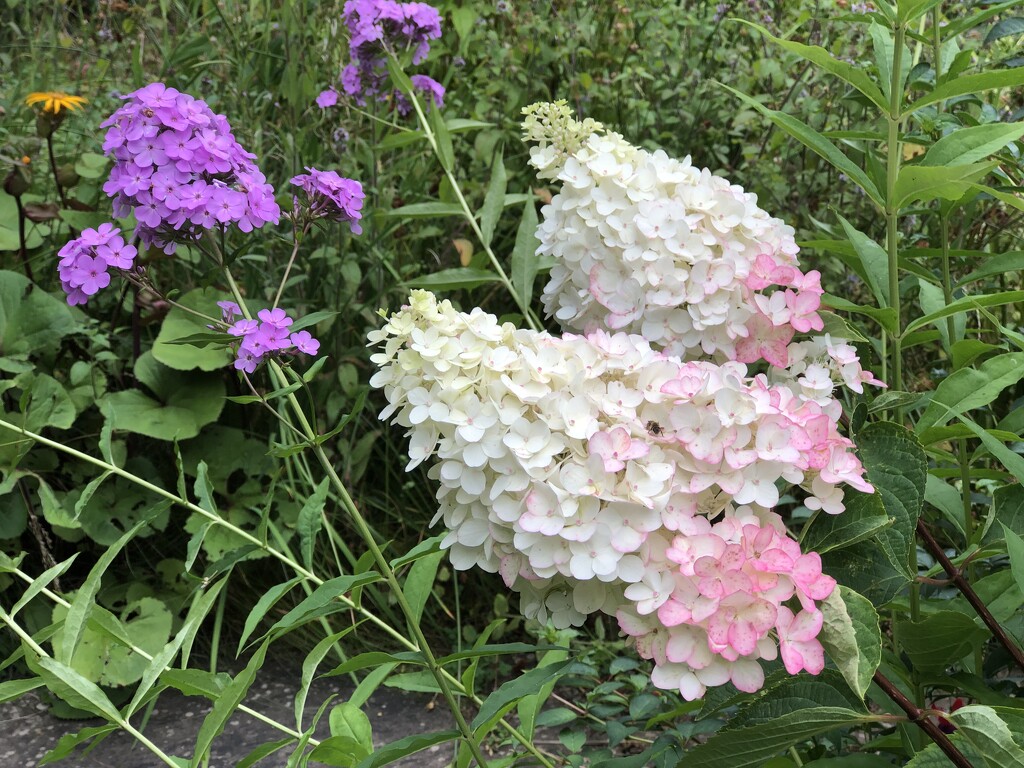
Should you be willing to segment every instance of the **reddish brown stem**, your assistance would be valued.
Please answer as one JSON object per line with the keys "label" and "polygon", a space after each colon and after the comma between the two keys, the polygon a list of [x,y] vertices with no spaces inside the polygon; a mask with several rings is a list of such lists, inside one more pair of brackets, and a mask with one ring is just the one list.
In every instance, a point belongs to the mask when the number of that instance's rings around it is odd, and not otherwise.
{"label": "reddish brown stem", "polygon": [[905,712],[909,720],[926,733],[929,737],[957,768],[975,768],[972,764],[958,749],[941,729],[919,708],[900,691],[894,683],[876,671],[873,677],[874,682]]}
{"label": "reddish brown stem", "polygon": [[20,195],[14,195],[17,209],[18,217],[19,250],[26,276],[31,282],[34,282],[33,272],[30,264],[27,252],[27,244],[25,228],[26,215],[22,204]]}
{"label": "reddish brown stem", "polygon": [[47,136],[46,140],[50,165],[59,197],[61,201],[62,207],[66,209],[68,206],[63,187],[59,179],[59,175],[52,143],[52,134]]}
{"label": "reddish brown stem", "polygon": [[922,519],[918,519],[917,531],[925,546],[936,560],[940,563],[952,582],[975,610],[1000,644],[1005,648],[1020,669],[1024,672],[1024,652],[1004,630],[971,586],[960,570],[949,559],[942,548],[925,525]]}

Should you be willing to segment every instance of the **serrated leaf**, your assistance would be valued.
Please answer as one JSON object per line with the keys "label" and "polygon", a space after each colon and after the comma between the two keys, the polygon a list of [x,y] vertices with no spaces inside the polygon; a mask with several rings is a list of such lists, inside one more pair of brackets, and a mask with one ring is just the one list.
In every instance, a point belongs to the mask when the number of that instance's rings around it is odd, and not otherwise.
{"label": "serrated leaf", "polygon": [[852,690],[862,699],[871,683],[872,678],[881,660],[882,641],[878,615],[870,601],[847,587],[838,585],[831,595],[822,605],[824,621],[819,639]]}
{"label": "serrated leaf", "polygon": [[1024,735],[1018,731],[1015,737],[1006,721],[1000,715],[1000,710],[985,705],[969,705],[952,712],[948,717],[965,740],[969,742],[982,756],[988,768],[1024,768],[1024,750],[1018,740],[1024,739]]}

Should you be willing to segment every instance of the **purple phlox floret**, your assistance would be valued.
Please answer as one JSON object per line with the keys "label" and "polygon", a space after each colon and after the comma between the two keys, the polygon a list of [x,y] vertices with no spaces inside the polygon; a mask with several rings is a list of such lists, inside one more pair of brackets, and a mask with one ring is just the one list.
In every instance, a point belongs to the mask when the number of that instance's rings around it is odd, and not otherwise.
{"label": "purple phlox floret", "polygon": [[221,310],[222,321],[229,324],[233,323],[236,318],[242,314],[240,307],[236,302],[228,300],[217,301],[217,305]]}
{"label": "purple phlox floret", "polygon": [[360,234],[362,230],[357,222],[361,219],[361,210],[365,196],[360,182],[341,176],[333,171],[321,171],[312,167],[306,167],[307,173],[298,175],[291,179],[291,183],[300,188],[306,193],[309,210],[314,217],[321,217],[340,222],[348,222],[353,233]]}
{"label": "purple phlox floret", "polygon": [[[439,109],[443,108],[445,91],[444,86],[429,76],[423,75],[413,75],[410,79],[415,90],[420,92],[426,100],[426,104],[428,111],[431,105]],[[396,92],[396,110],[403,116],[408,115],[412,110],[412,105],[407,96],[400,92]]]}
{"label": "purple phlox floret", "polygon": [[412,62],[418,64],[425,60],[429,52],[431,40],[439,38],[441,34],[441,17],[437,9],[425,3],[416,2],[400,3],[393,0],[347,0],[344,9],[344,19],[350,33],[350,51],[351,63],[343,70],[341,78],[342,89],[362,105],[368,97],[381,96],[382,85],[386,76],[386,48],[394,51],[412,50]]}
{"label": "purple phlox floret", "polygon": [[105,223],[96,228],[87,228],[76,238],[65,244],[59,251],[58,273],[69,304],[73,306],[83,304],[100,290],[108,286],[111,280],[109,269],[132,270],[138,250],[132,245],[126,243],[120,235],[121,230],[110,223]]}
{"label": "purple phlox floret", "polygon": [[[228,333],[240,339],[234,364],[235,369],[251,374],[269,356],[285,353],[293,354],[299,352],[311,355],[316,355],[321,344],[306,331],[288,333],[295,320],[281,308],[261,309],[257,314],[257,319],[247,319],[235,320],[228,329]],[[226,323],[231,321],[240,310],[237,304],[228,301],[219,302]]]}
{"label": "purple phlox floret", "polygon": [[233,225],[246,232],[280,220],[280,208],[274,200],[274,191],[254,162],[255,156],[238,143],[225,116],[213,113],[207,103],[159,83],[152,83],[126,96],[125,103],[101,124],[107,129],[103,149],[115,162],[103,190],[114,199],[114,214],[122,217],[134,212],[138,225],[136,233],[144,243],[173,254],[178,240],[197,239],[206,229],[223,229]]}
{"label": "purple phlox floret", "polygon": [[337,104],[339,95],[336,89],[330,87],[329,89],[322,91],[315,100],[318,107],[324,109],[335,106]]}

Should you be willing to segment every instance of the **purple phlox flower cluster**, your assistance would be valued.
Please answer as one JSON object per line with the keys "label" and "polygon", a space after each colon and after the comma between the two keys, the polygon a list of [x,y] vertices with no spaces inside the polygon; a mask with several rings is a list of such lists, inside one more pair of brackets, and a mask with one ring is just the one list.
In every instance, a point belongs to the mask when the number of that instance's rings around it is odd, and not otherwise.
{"label": "purple phlox flower cluster", "polygon": [[224,322],[229,325],[228,334],[240,338],[234,368],[251,374],[267,357],[283,353],[303,353],[316,356],[321,344],[307,330],[289,331],[295,320],[281,308],[259,310],[257,319],[237,319],[242,312],[236,303],[229,301],[218,302]]}
{"label": "purple phlox flower cluster", "polygon": [[138,250],[120,236],[121,230],[110,223],[103,223],[97,229],[87,228],[76,238],[68,242],[59,252],[60,259],[58,267],[62,287],[67,295],[67,303],[72,306],[83,304],[101,289],[107,287],[111,281],[110,269],[129,270],[134,269],[134,262]]}
{"label": "purple phlox flower cluster", "polygon": [[235,224],[243,233],[279,221],[280,213],[273,189],[254,162],[255,155],[243,149],[233,135],[226,116],[215,114],[205,102],[157,82],[129,94],[125,103],[101,125],[108,128],[102,148],[116,161],[103,190],[114,199],[114,213],[122,217],[133,211],[138,223],[136,233],[146,245],[156,245],[169,254],[174,252],[177,240],[198,238],[205,230],[222,229]]}
{"label": "purple phlox flower cluster", "polygon": [[291,183],[301,188],[307,195],[309,213],[316,218],[325,218],[340,222],[349,222],[353,233],[359,234],[363,231],[357,222],[361,217],[361,210],[365,196],[360,182],[340,176],[335,171],[322,171],[307,166],[308,173],[295,176],[291,179]]}
{"label": "purple phlox flower cluster", "polygon": [[[415,2],[401,3],[394,0],[347,0],[344,9],[344,19],[350,33],[350,62],[342,71],[340,81],[342,90],[363,106],[371,96],[384,101],[390,94],[383,89],[387,77],[386,50],[412,50],[412,62],[419,65],[428,56],[430,41],[441,36],[441,17],[437,9],[425,3]],[[413,85],[422,92],[439,108],[443,105],[444,86],[427,76],[414,76]],[[331,90],[320,93],[316,103],[322,108],[336,104],[336,95],[332,101]],[[408,100],[401,94],[395,94],[395,100],[400,112],[407,114],[409,110]]]}

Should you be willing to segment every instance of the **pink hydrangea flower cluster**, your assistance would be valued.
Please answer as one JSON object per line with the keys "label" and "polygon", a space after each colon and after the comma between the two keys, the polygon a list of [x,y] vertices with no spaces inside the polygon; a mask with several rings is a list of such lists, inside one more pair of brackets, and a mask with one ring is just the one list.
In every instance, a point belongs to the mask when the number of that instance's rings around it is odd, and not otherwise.
{"label": "pink hydrangea flower cluster", "polygon": [[280,219],[280,209],[274,198],[274,190],[254,162],[255,156],[239,146],[225,116],[214,114],[205,102],[157,82],[129,94],[125,103],[101,125],[107,128],[103,149],[114,158],[114,165],[103,190],[114,199],[114,212],[118,217],[134,213],[138,223],[136,234],[145,245],[156,245],[171,254],[181,239],[196,238],[205,231],[235,225],[245,233]]}
{"label": "pink hydrangea flower cluster", "polygon": [[[437,9],[423,2],[397,2],[393,0],[346,0],[343,17],[350,34],[349,50],[351,62],[342,70],[340,81],[342,90],[363,106],[368,98],[382,100],[393,97],[399,112],[404,115],[411,111],[411,106],[404,94],[387,92],[384,87],[387,78],[386,51],[413,50],[412,60],[415,65],[421,63],[428,56],[431,40],[441,37],[441,17]],[[411,78],[413,86],[438,108],[443,107],[444,87],[434,79],[424,75],[415,75]],[[338,99],[338,91],[332,87],[320,93],[315,102],[321,109],[334,106]]]}
{"label": "pink hydrangea flower cluster", "polygon": [[61,284],[67,296],[67,303],[72,306],[86,303],[88,299],[111,282],[110,269],[127,270],[133,269],[138,250],[132,245],[126,244],[121,234],[121,230],[110,223],[103,223],[96,229],[86,228],[79,236],[65,244],[60,250],[58,268]]}
{"label": "pink hydrangea flower cluster", "polygon": [[566,330],[587,332],[596,328],[640,334],[655,345],[686,359],[706,358],[753,363],[763,359],[778,367],[788,366],[787,349],[795,334],[823,330],[818,312],[822,290],[818,271],[800,272],[793,229],[758,207],[756,196],[705,169],[694,167],[688,157],[678,161],[662,151],[651,152],[634,146],[594,121],[577,122],[564,102],[528,107],[524,129],[526,139],[537,144],[531,150],[531,162],[541,177],[561,182],[561,190],[543,209],[538,253],[556,259],[542,297],[544,310]]}
{"label": "pink hydrangea flower cluster", "polygon": [[[820,645],[802,629],[821,624],[816,602],[828,596],[835,582],[822,575],[818,555],[802,555],[772,507],[779,502],[778,483],[803,486],[810,505],[832,513],[842,512],[843,484],[871,491],[850,441],[837,432],[838,402],[813,387],[808,395],[796,374],[750,376],[741,362],[687,361],[655,349],[644,337],[596,330],[587,335],[556,336],[515,328],[478,309],[466,315],[424,291],[414,291],[409,303],[369,339],[383,349],[371,357],[380,369],[370,383],[383,389],[389,403],[382,416],[410,429],[410,468],[432,456],[438,458],[429,475],[439,481],[439,516],[448,531],[443,542],[456,569],[476,567],[500,574],[508,586],[521,594],[524,614],[562,626],[578,625],[595,610],[617,616],[642,653],[665,669],[654,678],[660,684],[676,675],[674,686],[690,697],[729,679],[748,690],[759,686],[760,660],[774,658],[779,627],[797,627],[792,637],[809,661],[801,667],[819,672]],[[695,650],[659,658],[654,651],[673,634],[693,640]],[[814,363],[842,381],[839,365],[825,355]],[[802,612],[787,625],[787,602],[798,597]],[[694,677],[683,680],[684,666]]]}
{"label": "pink hydrangea flower cluster", "polygon": [[229,326],[227,333],[240,339],[234,364],[235,369],[250,374],[270,356],[285,353],[289,354],[304,353],[315,357],[321,344],[306,330],[292,332],[290,328],[295,321],[281,308],[259,310],[257,319],[238,319],[242,313],[238,305],[231,301],[222,301],[217,303],[222,312],[222,320]]}
{"label": "pink hydrangea flower cluster", "polygon": [[343,177],[333,171],[321,171],[311,167],[306,167],[307,173],[297,175],[291,179],[291,183],[304,191],[307,199],[306,209],[313,218],[326,218],[333,221],[350,223],[352,233],[359,234],[363,231],[357,222],[361,219],[361,210],[365,196],[361,184],[357,181]]}

